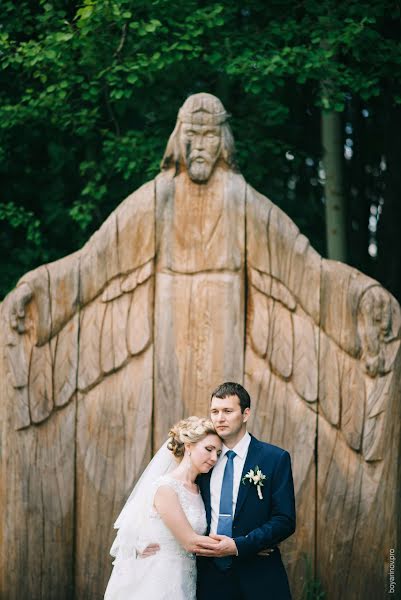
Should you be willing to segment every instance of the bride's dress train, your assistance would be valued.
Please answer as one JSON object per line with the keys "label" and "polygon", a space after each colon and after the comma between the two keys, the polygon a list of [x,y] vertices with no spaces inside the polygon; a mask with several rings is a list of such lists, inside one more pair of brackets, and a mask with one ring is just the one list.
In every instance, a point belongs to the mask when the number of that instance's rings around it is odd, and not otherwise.
{"label": "bride's dress train", "polygon": [[[170,531],[165,525],[155,509],[151,507],[148,516],[143,515],[147,525],[142,530],[140,537],[133,543],[127,544],[127,528],[118,532],[116,539],[111,550],[111,554],[116,557],[113,570],[105,595],[105,600],[196,600],[196,560],[194,555],[185,551],[176,540]],[[201,536],[205,533],[207,525],[204,505],[200,493],[194,494],[187,489],[184,484],[167,474],[158,478],[152,486],[151,498],[159,487],[165,484],[174,489],[185,514],[193,530]],[[156,543],[160,544],[160,550],[155,555],[145,558],[135,557],[135,549],[143,549],[150,543]]]}

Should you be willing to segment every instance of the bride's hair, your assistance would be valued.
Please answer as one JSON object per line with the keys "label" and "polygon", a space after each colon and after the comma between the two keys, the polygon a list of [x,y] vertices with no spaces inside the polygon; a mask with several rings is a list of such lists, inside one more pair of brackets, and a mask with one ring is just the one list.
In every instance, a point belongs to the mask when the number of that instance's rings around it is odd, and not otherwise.
{"label": "bride's hair", "polygon": [[173,426],[169,432],[168,437],[167,447],[177,459],[181,459],[184,455],[185,449],[185,443],[195,443],[199,441],[209,434],[216,434],[216,431],[212,422],[211,419],[192,416],[180,421]]}

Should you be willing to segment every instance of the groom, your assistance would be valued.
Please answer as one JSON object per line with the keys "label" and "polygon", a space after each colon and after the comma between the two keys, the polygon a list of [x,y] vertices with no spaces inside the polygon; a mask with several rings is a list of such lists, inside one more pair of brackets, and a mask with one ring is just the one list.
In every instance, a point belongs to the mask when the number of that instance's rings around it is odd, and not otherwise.
{"label": "groom", "polygon": [[[266,600],[292,600],[286,572],[277,545],[295,532],[296,523],[294,492],[290,457],[288,452],[276,446],[258,441],[247,432],[246,425],[250,412],[250,398],[248,393],[240,384],[228,382],[219,386],[211,395],[211,417],[217,432],[224,442],[221,457],[212,471],[197,478],[205,505],[210,536],[219,541],[219,546],[204,544],[198,554],[197,600],[220,600],[225,597],[234,600],[244,600],[262,597]],[[274,549],[269,555],[260,552],[268,548]]]}

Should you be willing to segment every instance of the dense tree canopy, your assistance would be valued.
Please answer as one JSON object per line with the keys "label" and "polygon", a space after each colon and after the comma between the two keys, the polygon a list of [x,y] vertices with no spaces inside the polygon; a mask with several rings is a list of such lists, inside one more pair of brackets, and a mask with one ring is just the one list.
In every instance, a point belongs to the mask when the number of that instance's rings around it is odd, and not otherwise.
{"label": "dense tree canopy", "polygon": [[240,167],[247,180],[287,211],[320,252],[325,253],[324,214],[324,170],[322,166],[321,110],[341,112],[346,197],[348,261],[377,278],[401,299],[401,256],[398,229],[401,213],[401,172],[399,167],[401,138],[401,36],[399,3],[387,0],[314,1],[273,0],[225,1],[177,0],[41,0],[37,2],[3,0],[0,33],[0,208],[1,294],[5,294],[25,271],[61,256],[79,247],[123,198],[156,173],[178,109],[187,95],[201,90],[217,94],[231,113]]}

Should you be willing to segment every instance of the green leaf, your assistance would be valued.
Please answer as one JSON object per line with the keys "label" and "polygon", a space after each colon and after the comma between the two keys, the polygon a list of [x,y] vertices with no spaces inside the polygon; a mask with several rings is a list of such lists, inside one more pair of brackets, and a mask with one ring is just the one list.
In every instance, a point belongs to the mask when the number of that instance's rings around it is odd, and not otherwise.
{"label": "green leaf", "polygon": [[61,42],[63,42],[71,40],[73,37],[73,33],[67,33],[57,32],[55,35],[55,37],[56,41]]}
{"label": "green leaf", "polygon": [[137,75],[134,73],[130,73],[127,77],[127,82],[131,84],[135,84],[139,79]]}
{"label": "green leaf", "polygon": [[87,5],[77,11],[77,15],[80,20],[84,20],[88,19],[92,16],[94,9],[94,5]]}

